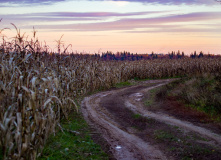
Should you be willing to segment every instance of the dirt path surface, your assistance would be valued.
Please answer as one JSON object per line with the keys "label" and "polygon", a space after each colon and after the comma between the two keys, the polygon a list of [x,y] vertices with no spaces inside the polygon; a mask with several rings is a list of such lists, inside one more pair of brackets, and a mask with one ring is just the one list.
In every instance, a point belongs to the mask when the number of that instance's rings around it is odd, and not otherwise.
{"label": "dirt path surface", "polygon": [[[159,160],[189,158],[182,154],[184,153],[193,157],[198,157],[201,159],[219,159],[221,156],[221,135],[213,132],[207,129],[189,122],[178,119],[171,115],[159,112],[151,112],[143,105],[142,100],[144,94],[152,89],[165,85],[174,80],[170,79],[168,80],[154,80],[146,81],[134,86],[99,93],[85,98],[82,102],[82,113],[87,121],[109,145],[109,149],[115,159],[124,160]],[[181,151],[182,147],[193,145],[195,148],[190,150],[189,148]],[[194,153],[199,151],[203,153]],[[203,145],[203,149],[199,148]]]}

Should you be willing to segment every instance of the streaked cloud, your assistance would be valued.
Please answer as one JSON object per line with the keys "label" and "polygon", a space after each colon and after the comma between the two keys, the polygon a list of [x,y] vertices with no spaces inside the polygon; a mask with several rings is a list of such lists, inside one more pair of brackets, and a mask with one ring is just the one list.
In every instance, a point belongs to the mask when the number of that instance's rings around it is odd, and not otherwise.
{"label": "streaked cloud", "polygon": [[[205,5],[212,4],[216,3],[216,0],[126,0],[124,1],[133,2],[149,3],[156,3],[166,5],[176,5],[185,4],[189,5],[196,4],[200,4]],[[121,0],[111,0],[114,1],[123,1]]]}
{"label": "streaked cloud", "polygon": [[50,16],[50,17],[54,16],[63,17],[107,17],[118,16],[116,17],[128,16],[143,15],[155,13],[161,13],[166,11],[151,11],[149,12],[132,12],[124,13],[108,12],[80,12],[82,13],[78,12],[56,12],[44,13],[32,14],[35,15]]}
{"label": "streaked cloud", "polygon": [[[104,1],[121,2],[134,2],[150,4],[150,3],[153,4],[170,5],[182,5],[180,4],[193,5],[195,4],[200,5],[213,5],[218,3],[220,3],[215,0],[87,0],[89,1]],[[78,0],[37,0],[39,1],[33,0],[1,0],[1,3],[2,3],[6,3],[3,5],[1,4],[0,6],[8,6],[8,4],[16,4],[21,6],[22,5],[46,5],[53,4],[58,2],[73,1],[80,1]],[[82,0],[85,1],[87,1],[86,0]]]}
{"label": "streaked cloud", "polygon": [[[177,31],[178,32],[191,32],[206,31],[204,32],[212,31],[213,33],[213,29],[216,32],[221,31],[221,29],[219,29],[219,25],[214,25],[214,28],[211,27],[211,25],[208,25],[205,24],[201,26],[199,24],[198,29],[194,28],[191,28],[189,22],[195,22],[196,26],[199,22],[217,20],[221,21],[221,12],[198,12],[196,13],[192,13],[180,15],[170,15],[161,17],[149,18],[122,18],[122,19],[110,22],[104,22],[90,23],[78,24],[56,25],[40,25],[39,27],[43,29],[47,29],[48,30],[53,29],[65,31],[111,31],[130,30],[134,33],[136,29],[141,29],[153,31],[157,31],[162,32],[162,31],[169,32],[169,31],[173,32]],[[26,26],[29,27],[31,26]]]}
{"label": "streaked cloud", "polygon": [[67,0],[36,0],[38,1],[34,0],[1,0],[1,3],[8,3],[15,4],[19,4],[23,5],[24,4],[50,4],[58,2],[63,2]]}
{"label": "streaked cloud", "polygon": [[126,13],[110,12],[49,12],[39,13],[19,14],[11,14],[1,15],[1,18],[5,19],[3,20],[5,21],[9,21],[14,23],[17,22],[21,24],[21,23],[32,22],[37,22],[35,21],[44,22],[44,21],[51,22],[58,22],[67,21],[71,22],[78,21],[86,21],[84,22],[91,21],[95,21],[104,20],[109,18],[114,17],[120,18],[125,17],[139,16],[153,14],[160,13],[164,13],[169,11],[148,11],[146,12],[130,12]]}

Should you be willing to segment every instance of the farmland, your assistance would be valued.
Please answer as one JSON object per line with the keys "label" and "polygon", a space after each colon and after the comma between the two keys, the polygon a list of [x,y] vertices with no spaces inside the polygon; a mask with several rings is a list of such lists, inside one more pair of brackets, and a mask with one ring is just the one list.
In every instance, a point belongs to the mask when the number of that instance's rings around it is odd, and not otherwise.
{"label": "farmland", "polygon": [[[192,76],[197,74],[208,73],[221,75],[221,56],[213,57],[193,58],[185,57],[177,59],[164,58],[162,59],[155,58],[150,60],[136,60],[132,61],[126,60],[112,60],[106,61],[94,56],[78,54],[68,53],[66,49],[62,50],[58,40],[58,53],[54,53],[48,50],[47,46],[42,46],[35,36],[36,32],[34,32],[32,40],[27,41],[16,27],[17,35],[11,40],[6,40],[3,35],[0,48],[0,128],[0,145],[2,149],[3,159],[36,159],[41,153],[50,135],[56,134],[56,128],[61,128],[61,120],[68,119],[69,115],[73,111],[79,113],[80,111],[79,105],[77,105],[77,100],[81,97],[96,91],[109,89],[118,83],[127,81],[133,79],[155,79],[169,77],[178,77]],[[0,33],[4,33],[2,29]]]}

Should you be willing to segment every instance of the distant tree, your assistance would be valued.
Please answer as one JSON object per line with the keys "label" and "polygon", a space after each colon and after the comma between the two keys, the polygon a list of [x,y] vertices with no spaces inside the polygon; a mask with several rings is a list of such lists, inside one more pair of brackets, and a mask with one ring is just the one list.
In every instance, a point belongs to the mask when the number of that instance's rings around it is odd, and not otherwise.
{"label": "distant tree", "polygon": [[197,54],[195,50],[194,52],[194,58],[198,57],[197,56]]}
{"label": "distant tree", "polygon": [[189,56],[192,58],[196,58],[197,56],[197,54],[195,50],[193,55],[193,53]]}
{"label": "distant tree", "polygon": [[202,51],[201,51],[198,57],[199,58],[203,57],[204,56]]}
{"label": "distant tree", "polygon": [[185,57],[185,55],[183,51],[182,53],[182,57]]}
{"label": "distant tree", "polygon": [[113,59],[113,60],[117,60],[117,57],[116,59],[115,54],[112,55]]}
{"label": "distant tree", "polygon": [[172,51],[171,55],[169,52],[169,58],[172,59],[174,58],[175,54],[176,53]]}
{"label": "distant tree", "polygon": [[153,59],[154,55],[154,52],[152,51],[151,56]]}
{"label": "distant tree", "polygon": [[179,58],[181,58],[181,54],[179,49],[177,53],[177,58],[181,59]]}
{"label": "distant tree", "polygon": [[175,55],[175,52],[172,51],[172,56],[171,54],[172,58],[173,59]]}

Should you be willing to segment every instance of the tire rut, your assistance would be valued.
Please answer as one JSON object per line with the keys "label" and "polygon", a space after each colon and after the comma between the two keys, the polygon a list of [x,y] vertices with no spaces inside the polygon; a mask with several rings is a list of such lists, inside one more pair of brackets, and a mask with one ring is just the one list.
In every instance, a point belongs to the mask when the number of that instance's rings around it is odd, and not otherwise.
{"label": "tire rut", "polygon": [[[188,122],[185,122],[165,114],[157,113],[150,112],[144,109],[141,102],[142,96],[144,93],[151,89],[170,83],[173,79],[169,80],[156,80],[148,81],[142,85],[134,86],[116,90],[103,92],[87,97],[82,101],[81,108],[83,114],[86,120],[92,127],[96,129],[109,145],[110,151],[113,155],[115,159],[124,160],[147,160],[145,159],[152,160],[163,159],[161,160],[173,159],[172,157],[168,157],[160,150],[158,146],[148,142],[148,141],[142,139],[132,132],[130,130],[130,119],[128,116],[131,114],[138,113],[145,117],[152,118],[158,121],[172,125],[178,126],[188,131],[191,131],[199,133],[204,137],[208,137],[213,140],[216,145],[220,146],[221,142],[221,136],[208,130],[194,125]],[[150,86],[146,84],[157,83]],[[121,121],[123,120],[129,121],[126,123]]]}

